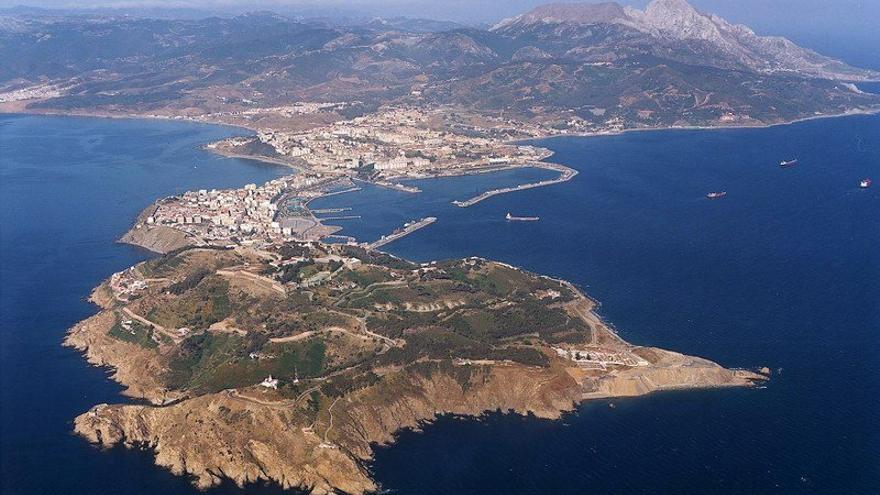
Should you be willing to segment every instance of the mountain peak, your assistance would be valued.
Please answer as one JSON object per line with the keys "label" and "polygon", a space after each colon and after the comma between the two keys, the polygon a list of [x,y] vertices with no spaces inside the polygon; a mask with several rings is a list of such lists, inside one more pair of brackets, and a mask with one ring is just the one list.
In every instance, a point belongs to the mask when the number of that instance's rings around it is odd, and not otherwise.
{"label": "mountain peak", "polygon": [[611,2],[594,4],[588,3],[554,3],[539,6],[524,14],[502,20],[492,28],[493,31],[519,25],[548,24],[561,24],[565,23],[585,25],[607,23],[605,24],[625,23],[629,20],[626,10],[619,4]]}
{"label": "mountain peak", "polygon": [[639,19],[647,31],[656,30],[667,36],[679,39],[699,39],[724,44],[725,40],[718,22],[710,16],[702,13],[693,8],[686,0],[653,0],[643,12],[636,11],[634,17]]}
{"label": "mountain peak", "polygon": [[799,46],[784,38],[759,36],[745,26],[733,25],[720,17],[698,11],[685,0],[652,0],[644,10],[612,3],[557,3],[540,6],[527,13],[504,20],[492,28],[494,32],[507,36],[537,35],[546,39],[565,38],[570,43],[587,45],[571,47],[576,51],[593,42],[594,25],[613,25],[630,38],[644,38],[645,45],[656,47],[660,53],[681,53],[683,59],[693,60],[696,52],[705,64],[723,68],[747,69],[759,73],[783,73],[817,78],[851,80],[876,80],[880,74],[874,71],[857,69]]}
{"label": "mountain peak", "polygon": [[657,12],[686,13],[699,13],[685,0],[652,0],[648,5],[646,9],[646,13]]}

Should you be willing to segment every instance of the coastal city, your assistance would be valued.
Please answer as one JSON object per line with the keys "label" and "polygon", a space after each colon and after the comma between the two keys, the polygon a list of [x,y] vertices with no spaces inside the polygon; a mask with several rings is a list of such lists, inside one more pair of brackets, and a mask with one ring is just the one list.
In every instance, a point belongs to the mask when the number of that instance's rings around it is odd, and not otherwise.
{"label": "coastal city", "polygon": [[[279,159],[296,166],[306,167],[313,172],[355,176],[379,181],[407,178],[421,178],[479,172],[504,167],[531,165],[550,156],[548,150],[527,145],[514,144],[510,141],[539,137],[547,134],[541,127],[517,122],[483,118],[479,123],[472,122],[470,116],[446,109],[390,106],[372,114],[336,122],[301,132],[272,129],[258,129],[256,136],[232,138],[214,145],[212,149],[232,155],[270,149],[269,157]],[[293,107],[318,111],[324,109],[320,104],[298,103]]]}
{"label": "coastal city", "polygon": [[880,57],[880,0],[727,1],[721,0],[264,0],[90,0],[12,0],[0,8],[0,322],[0,495],[274,493],[371,495],[774,494],[871,494],[880,484],[876,351],[880,156]]}
{"label": "coastal city", "polygon": [[[157,236],[167,227],[186,234],[189,244],[224,246],[232,245],[263,246],[294,240],[310,241],[327,240],[355,244],[358,240],[335,234],[342,228],[324,223],[329,220],[353,219],[357,216],[318,217],[308,205],[313,199],[359,190],[359,183],[369,183],[409,193],[419,193],[419,188],[400,182],[405,180],[484,173],[513,168],[534,167],[556,172],[558,177],[521,185],[485,191],[472,198],[454,202],[456,206],[467,207],[495,195],[569,181],[578,172],[562,165],[542,161],[551,155],[548,149],[508,142],[511,137],[529,137],[497,123],[491,127],[453,125],[451,114],[410,108],[390,108],[376,114],[335,123],[305,132],[258,130],[254,136],[234,137],[205,146],[211,151],[231,157],[253,157],[293,167],[298,172],[261,184],[247,184],[243,188],[227,190],[203,189],[161,199],[142,214],[134,230],[156,231]],[[429,217],[410,221],[372,243],[362,242],[362,246],[374,249],[431,224],[436,219]],[[288,113],[321,111],[326,106],[315,103],[298,103],[286,109]],[[328,210],[317,213],[342,213]]]}

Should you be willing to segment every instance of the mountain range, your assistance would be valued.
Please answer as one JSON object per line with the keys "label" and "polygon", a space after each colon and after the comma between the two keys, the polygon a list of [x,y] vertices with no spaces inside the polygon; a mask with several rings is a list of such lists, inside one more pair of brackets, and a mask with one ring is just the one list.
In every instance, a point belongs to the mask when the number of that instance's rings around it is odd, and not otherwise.
{"label": "mountain range", "polygon": [[591,26],[613,26],[618,32],[613,41],[625,44],[629,42],[644,43],[646,37],[650,39],[653,53],[662,57],[669,57],[689,63],[702,63],[725,69],[747,70],[765,74],[793,74],[816,78],[852,80],[878,79],[875,71],[859,69],[801,47],[782,37],[759,36],[746,26],[731,24],[717,16],[700,12],[683,0],[653,0],[644,11],[612,3],[590,4],[552,4],[540,7],[528,13],[504,20],[492,28],[493,32],[519,38],[525,35],[532,35],[539,39],[567,41],[570,49],[574,49],[592,34]]}
{"label": "mountain range", "polygon": [[880,73],[847,65],[778,37],[758,36],[749,28],[694,9],[684,0],[653,0],[644,11],[615,4],[550,4],[502,21],[486,30],[449,24],[393,19],[342,25],[323,20],[301,21],[262,11],[237,17],[176,20],[95,15],[67,16],[14,14],[0,16],[0,91],[38,96],[30,100],[7,96],[1,100],[18,100],[17,110],[190,114],[236,110],[253,106],[275,106],[297,101],[357,101],[364,111],[386,103],[456,106],[564,127],[574,120],[593,126],[614,122],[627,127],[772,123],[878,105],[878,96],[861,92],[854,83],[880,80]]}

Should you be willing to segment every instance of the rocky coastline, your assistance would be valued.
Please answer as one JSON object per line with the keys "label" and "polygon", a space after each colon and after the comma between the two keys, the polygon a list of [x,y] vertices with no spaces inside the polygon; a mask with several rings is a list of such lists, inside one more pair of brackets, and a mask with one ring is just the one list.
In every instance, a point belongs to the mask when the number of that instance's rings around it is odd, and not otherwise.
{"label": "rocky coastline", "polygon": [[392,445],[399,430],[418,428],[444,414],[475,416],[497,411],[555,420],[585,400],[638,396],[664,390],[752,386],[768,378],[763,374],[745,370],[726,369],[711,361],[651,347],[632,346],[623,340],[593,312],[596,303],[578,292],[576,304],[595,334],[596,343],[627,353],[641,362],[633,366],[614,366],[601,373],[553,355],[549,348],[543,348],[549,360],[546,366],[491,360],[418,360],[402,366],[381,367],[373,370],[382,378],[374,384],[339,396],[319,408],[315,417],[305,418],[296,408],[298,399],[282,399],[253,388],[229,388],[205,394],[170,388],[162,380],[170,365],[172,345],[148,348],[112,336],[117,313],[121,307],[108,280],[93,292],[91,299],[102,311],[70,329],[64,344],[80,350],[91,365],[110,367],[113,379],[126,387],[125,395],[146,400],[147,404],[100,404],[76,418],[73,431],[95,445],[107,448],[117,445],[149,448],[156,453],[155,463],[176,474],[192,476],[198,488],[212,487],[227,478],[242,486],[264,480],[317,495],[332,493],[364,494],[380,489],[365,467],[376,445]]}

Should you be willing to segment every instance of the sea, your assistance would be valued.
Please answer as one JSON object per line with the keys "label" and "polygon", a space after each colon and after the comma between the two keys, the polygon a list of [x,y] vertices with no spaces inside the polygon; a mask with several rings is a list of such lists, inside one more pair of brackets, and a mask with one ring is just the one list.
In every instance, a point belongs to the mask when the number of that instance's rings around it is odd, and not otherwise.
{"label": "sea", "polygon": [[[417,431],[401,431],[394,446],[379,448],[369,468],[386,492],[398,494],[869,494],[880,486],[880,212],[880,116],[853,116],[758,129],[652,131],[597,137],[563,137],[536,142],[556,152],[552,158],[581,172],[567,183],[497,196],[465,209],[451,204],[492,187],[530,182],[553,175],[545,170],[520,169],[489,175],[413,181],[423,192],[415,194],[367,185],[359,191],[313,201],[314,208],[345,207],[361,219],[337,222],[343,233],[368,242],[411,220],[432,214],[438,222],[384,247],[393,254],[419,261],[477,255],[572,281],[602,303],[598,311],[629,341],[701,356],[731,367],[770,367],[774,372],[766,388],[662,392],[639,398],[590,401],[556,422],[496,412],[476,420],[445,416]],[[96,403],[126,401],[106,370],[88,366],[79,354],[60,345],[66,329],[97,311],[85,298],[104,277],[153,255],[117,242],[141,209],[160,197],[196,188],[235,187],[288,174],[289,169],[209,154],[200,145],[244,131],[230,128],[165,121],[0,115],[0,436],[0,491],[4,494],[196,494],[187,481],[153,465],[151,452],[118,448],[102,452],[71,434],[73,418]],[[272,486],[223,486],[206,493],[277,493]],[[541,217],[537,222],[506,222],[505,214]],[[723,200],[706,200],[709,191],[727,191]],[[875,187],[859,189],[860,179],[873,176]],[[797,166],[782,169],[778,162],[797,158]]]}

